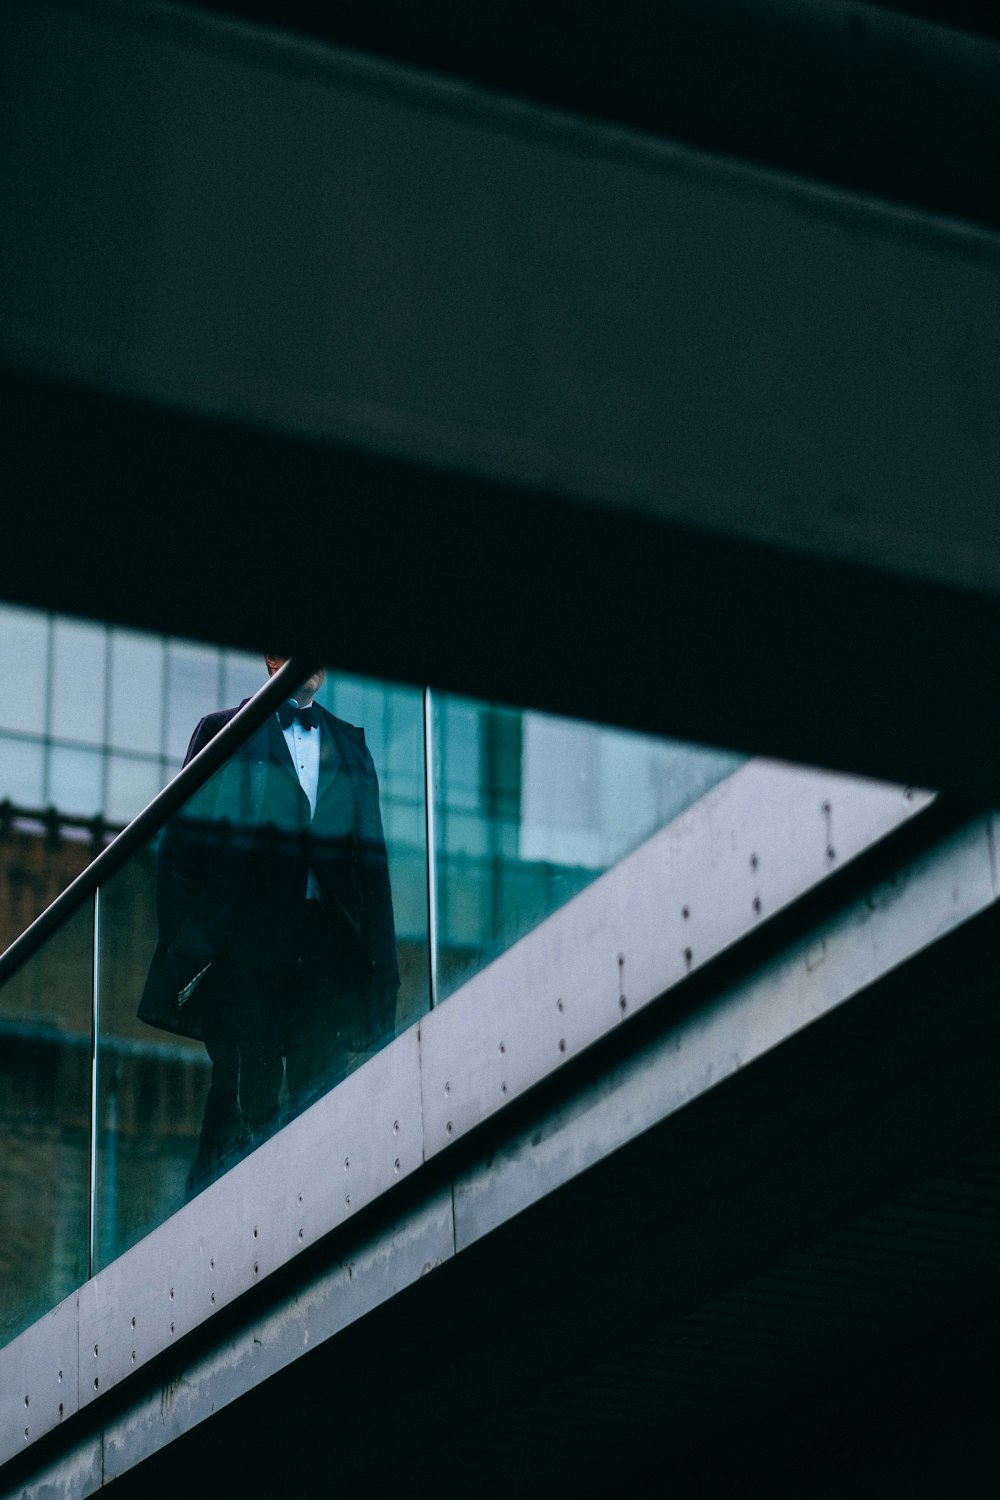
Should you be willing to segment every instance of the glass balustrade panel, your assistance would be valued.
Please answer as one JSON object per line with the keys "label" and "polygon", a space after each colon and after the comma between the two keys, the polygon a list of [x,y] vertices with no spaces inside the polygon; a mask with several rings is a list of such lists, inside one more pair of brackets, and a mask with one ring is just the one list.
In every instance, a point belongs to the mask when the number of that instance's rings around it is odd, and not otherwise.
{"label": "glass balustrade panel", "polygon": [[98,1138],[95,1210],[95,1269],[100,1269],[184,1203],[187,1174],[194,1156],[210,1078],[210,1063],[203,1042],[180,1031],[165,1030],[140,1020],[139,1008],[157,948],[156,856],[159,839],[139,850],[99,891],[100,987],[98,1071]]}
{"label": "glass balustrade panel", "polygon": [[744,763],[745,757],[535,712],[521,711],[435,694],[433,718],[439,999],[447,996]]}
{"label": "glass balustrade panel", "polygon": [[146,849],[139,851],[101,890],[98,1183],[95,1239],[97,1266],[106,1264],[317,1100],[424,1013],[430,1003],[422,698],[419,692],[327,672],[315,690],[316,722],[282,725],[274,715]]}
{"label": "glass balustrade panel", "polygon": [[[81,1285],[88,1275],[91,1105],[91,1000],[93,965],[93,908],[88,901],[0,989],[0,1071],[0,1224],[0,1343],[5,1343]],[[21,866],[20,878],[31,880],[31,869]],[[41,838],[36,857],[45,858]]]}

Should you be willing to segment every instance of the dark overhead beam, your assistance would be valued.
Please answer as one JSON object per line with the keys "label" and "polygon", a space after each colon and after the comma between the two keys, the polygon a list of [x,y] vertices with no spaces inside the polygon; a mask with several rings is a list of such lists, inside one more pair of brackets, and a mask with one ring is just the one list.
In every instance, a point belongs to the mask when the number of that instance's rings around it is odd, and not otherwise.
{"label": "dark overhead beam", "polygon": [[1000,223],[1000,135],[996,106],[1000,46],[1000,10],[994,0],[703,0],[533,0],[490,0],[487,5],[448,0],[418,6],[404,0],[190,0],[197,8],[237,16],[487,89],[916,207],[996,226]]}
{"label": "dark overhead beam", "polygon": [[[1000,647],[999,244],[988,232],[930,219],[213,19],[160,8],[8,2],[0,82],[10,163],[0,182],[5,240],[0,319],[7,524],[0,562],[0,596],[250,645],[284,634],[352,668],[982,795],[996,790],[999,715],[988,669]],[[308,595],[275,579],[276,559],[312,570]]]}

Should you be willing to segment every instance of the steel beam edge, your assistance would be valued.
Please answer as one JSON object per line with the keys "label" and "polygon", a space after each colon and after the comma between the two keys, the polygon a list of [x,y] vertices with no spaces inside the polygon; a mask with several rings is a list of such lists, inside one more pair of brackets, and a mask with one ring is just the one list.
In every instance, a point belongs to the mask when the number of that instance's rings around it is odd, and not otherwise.
{"label": "steel beam edge", "polygon": [[0,1350],[0,1464],[19,1453],[41,1436],[59,1426],[75,1414],[79,1405],[78,1374],[79,1288]]}
{"label": "steel beam edge", "polygon": [[[267,1274],[341,1225],[419,1167],[423,1158],[417,1029],[411,1028],[367,1061],[335,1089],[236,1167],[103,1269],[56,1309],[0,1352],[0,1464],[11,1458],[78,1409],[93,1403],[266,1278]],[[35,1393],[32,1424],[24,1423],[23,1397]],[[54,1394],[66,1385],[67,1398]]]}
{"label": "steel beam edge", "polygon": [[451,1186],[432,1194],[374,1236],[282,1297],[277,1304],[179,1367],[176,1377],[141,1395],[132,1406],[103,1426],[103,1483],[109,1482],[291,1363],[313,1346],[325,1341],[440,1266],[455,1254]]}
{"label": "steel beam edge", "polygon": [[[4,175],[0,200],[19,233],[6,247],[9,269],[0,286],[0,354],[11,368],[353,448],[615,506],[667,522],[882,566],[996,590],[1000,563],[989,520],[999,457],[987,413],[996,389],[996,329],[979,312],[997,297],[1000,238],[990,232],[409,71],[182,9],[35,4],[12,5],[6,61],[16,171]],[[74,90],[66,77],[118,77],[117,90]],[[935,503],[943,485],[953,501],[945,518]]]}
{"label": "steel beam edge", "polygon": [[454,1186],[456,1253],[753,1062],[992,905],[998,897],[993,880],[989,819],[981,817],[958,832],[945,844],[913,860],[747,978],[722,991],[709,1005],[667,1027],[657,1038],[545,1116],[542,1129],[535,1120],[455,1177]]}
{"label": "steel beam edge", "polygon": [[689,975],[696,972],[930,803],[929,793],[756,759],[743,766],[488,966],[421,1022],[421,1055],[426,1156],[431,1157],[459,1139]]}

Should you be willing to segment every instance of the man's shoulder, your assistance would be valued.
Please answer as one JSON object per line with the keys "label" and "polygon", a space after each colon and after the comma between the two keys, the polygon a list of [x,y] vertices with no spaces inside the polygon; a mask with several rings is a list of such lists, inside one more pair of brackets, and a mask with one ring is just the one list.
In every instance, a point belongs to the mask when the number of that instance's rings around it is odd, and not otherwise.
{"label": "man's shoulder", "polygon": [[195,736],[205,742],[219,732],[231,721],[244,705],[239,705],[214,711],[204,716],[196,727]]}
{"label": "man's shoulder", "polygon": [[322,721],[340,749],[348,766],[352,767],[356,774],[369,774],[373,768],[363,729],[337,717],[321,706],[317,705],[322,716]]}
{"label": "man's shoulder", "polygon": [[241,704],[231,707],[214,711],[204,716],[201,721],[202,725],[211,727],[213,731],[217,732],[227,724],[240,710],[245,704]]}
{"label": "man's shoulder", "polygon": [[213,738],[214,738],[239,711],[243,704],[212,712],[204,716],[196,725],[191,737],[185,759],[185,764]]}

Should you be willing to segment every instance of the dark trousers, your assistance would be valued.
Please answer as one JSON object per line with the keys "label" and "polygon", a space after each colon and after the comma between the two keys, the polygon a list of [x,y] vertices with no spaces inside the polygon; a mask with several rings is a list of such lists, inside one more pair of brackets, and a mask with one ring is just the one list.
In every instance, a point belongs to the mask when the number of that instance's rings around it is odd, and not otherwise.
{"label": "dark trousers", "polygon": [[290,945],[284,962],[252,960],[243,951],[221,952],[205,979],[204,1041],[212,1062],[212,1076],[204,1112],[198,1152],[187,1179],[187,1198],[197,1193],[343,1078],[349,1070],[356,1051],[355,989],[338,982],[321,904],[305,902],[298,941]]}

